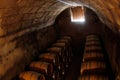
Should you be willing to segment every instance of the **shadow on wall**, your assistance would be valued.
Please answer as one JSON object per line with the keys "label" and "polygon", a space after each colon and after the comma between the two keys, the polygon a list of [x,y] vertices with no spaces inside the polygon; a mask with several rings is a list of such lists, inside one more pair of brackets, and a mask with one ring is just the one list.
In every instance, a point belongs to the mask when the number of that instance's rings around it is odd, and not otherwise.
{"label": "shadow on wall", "polygon": [[[55,26],[50,26],[45,28],[44,28],[40,30],[29,33],[27,33],[21,36],[14,38],[14,40],[12,40],[8,43],[6,43],[5,47],[1,48],[1,53],[2,53],[0,64],[0,77],[1,75],[0,79],[3,80],[12,80],[10,79],[14,77],[24,70],[26,65],[27,65],[33,60],[35,60],[36,56],[40,54],[41,50],[42,51],[52,43],[56,40],[56,31],[54,27]],[[6,39],[7,41],[7,38]]]}

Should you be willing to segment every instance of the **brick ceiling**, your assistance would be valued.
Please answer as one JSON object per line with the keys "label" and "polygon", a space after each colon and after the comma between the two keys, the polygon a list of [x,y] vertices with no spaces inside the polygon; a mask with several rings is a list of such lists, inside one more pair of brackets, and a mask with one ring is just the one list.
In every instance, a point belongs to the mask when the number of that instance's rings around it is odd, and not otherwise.
{"label": "brick ceiling", "polygon": [[104,23],[111,29],[116,32],[117,31],[119,30],[120,26],[120,0],[0,0],[0,37],[1,37],[13,34],[14,33],[19,33],[19,35],[22,35],[23,33],[32,31],[37,30],[44,27],[51,25],[54,23],[56,17],[64,10],[69,7],[77,6],[81,6],[82,5],[87,7],[91,9],[99,16],[100,20]]}

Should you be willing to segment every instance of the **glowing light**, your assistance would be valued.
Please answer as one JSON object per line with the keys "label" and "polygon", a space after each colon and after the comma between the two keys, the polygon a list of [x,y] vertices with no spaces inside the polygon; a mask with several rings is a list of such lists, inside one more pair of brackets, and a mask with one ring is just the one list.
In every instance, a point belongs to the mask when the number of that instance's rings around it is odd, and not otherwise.
{"label": "glowing light", "polygon": [[83,18],[79,18],[81,19],[74,19],[76,20],[71,19],[72,22],[85,22],[85,19]]}
{"label": "glowing light", "polygon": [[71,18],[71,22],[85,22],[84,9],[83,7],[74,7],[76,8],[71,8],[70,10]]}

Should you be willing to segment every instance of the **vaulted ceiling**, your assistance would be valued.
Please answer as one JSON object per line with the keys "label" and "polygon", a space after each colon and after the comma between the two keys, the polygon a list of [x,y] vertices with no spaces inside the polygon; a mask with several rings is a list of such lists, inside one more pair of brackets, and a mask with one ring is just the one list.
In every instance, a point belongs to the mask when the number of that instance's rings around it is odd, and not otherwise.
{"label": "vaulted ceiling", "polygon": [[104,23],[111,29],[114,31],[119,31],[120,27],[120,0],[57,0],[64,3],[67,5],[75,6],[79,6],[82,5],[87,7],[91,9],[99,16],[100,20]]}
{"label": "vaulted ceiling", "polygon": [[41,28],[51,25],[54,23],[55,19],[61,12],[67,8],[76,6],[80,6],[82,5],[87,7],[91,9],[99,16],[100,20],[104,23],[111,29],[116,32],[119,31],[120,31],[120,0],[0,0],[0,37],[2,37],[16,33],[16,36],[24,34],[24,33],[40,29]]}

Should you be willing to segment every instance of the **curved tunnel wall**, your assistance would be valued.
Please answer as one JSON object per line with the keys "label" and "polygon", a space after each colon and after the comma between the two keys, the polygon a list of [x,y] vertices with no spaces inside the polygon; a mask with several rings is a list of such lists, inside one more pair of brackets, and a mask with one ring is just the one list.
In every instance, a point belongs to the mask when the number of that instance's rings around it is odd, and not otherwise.
{"label": "curved tunnel wall", "polygon": [[[27,33],[23,35],[16,37],[13,39],[7,42],[5,42],[5,44],[1,46],[0,53],[0,79],[3,80],[10,80],[24,70],[26,66],[28,66],[31,61],[36,59],[34,58],[42,52],[40,51],[42,51],[52,43],[56,40],[57,36],[56,29],[54,26],[48,26],[47,28],[43,28],[39,30]],[[11,37],[6,37],[8,38],[4,38],[5,40],[3,41],[8,41],[6,40],[10,38]]]}
{"label": "curved tunnel wall", "polygon": [[31,0],[1,0],[0,5],[0,30],[1,36],[4,36],[11,33],[11,34],[16,31],[17,32],[21,30],[32,31],[29,29],[36,30],[34,29],[39,29],[40,27],[44,27],[53,24],[57,15],[64,10],[69,7],[80,6],[82,5],[90,8],[97,13],[97,14],[103,23],[107,24],[109,28],[110,28],[114,31],[116,31],[116,29],[119,29],[120,23],[120,17],[119,2],[120,4],[119,0],[110,0],[112,1],[106,0],[104,3],[104,0],[85,0],[79,0],[81,1],[75,0],[43,0],[45,1],[39,0],[35,0],[37,1]]}
{"label": "curved tunnel wall", "polygon": [[[3,80],[9,80],[19,73],[24,70],[26,64],[27,66],[35,56],[36,55],[40,52],[37,51],[39,51],[46,47],[56,39],[56,34],[57,34],[55,29],[54,26],[49,26],[53,24],[57,15],[69,5],[65,5],[57,1],[53,0],[1,0],[0,3],[0,79]],[[62,6],[64,7],[61,7]],[[48,28],[45,28],[46,27]]]}

